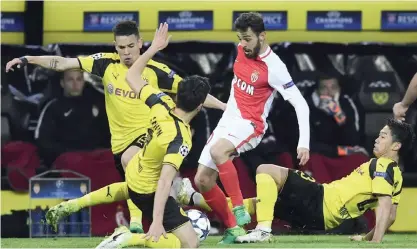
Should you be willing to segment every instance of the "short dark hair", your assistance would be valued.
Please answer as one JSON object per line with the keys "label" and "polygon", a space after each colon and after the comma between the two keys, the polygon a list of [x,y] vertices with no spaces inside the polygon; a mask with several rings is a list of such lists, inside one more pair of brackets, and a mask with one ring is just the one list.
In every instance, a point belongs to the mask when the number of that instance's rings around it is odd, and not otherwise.
{"label": "short dark hair", "polygon": [[121,21],[114,26],[112,30],[114,34],[114,37],[119,36],[125,36],[134,35],[137,37],[139,37],[139,32],[138,27],[136,22],[132,21]]}
{"label": "short dark hair", "polygon": [[187,112],[191,112],[197,108],[200,104],[204,103],[205,100],[211,89],[208,78],[199,76],[198,75],[194,75],[185,78],[179,83],[177,95],[177,107]]}
{"label": "short dark hair", "polygon": [[235,24],[235,29],[240,32],[246,32],[250,26],[251,30],[258,35],[260,34],[260,33],[265,31],[265,27],[262,15],[256,12],[250,12],[248,13],[242,13],[235,21],[234,26]]}
{"label": "short dark hair", "polygon": [[387,125],[389,128],[391,132],[393,141],[401,143],[401,147],[399,152],[399,156],[402,157],[406,155],[412,148],[415,140],[415,135],[414,133],[411,125],[405,122],[399,121],[392,118],[388,120]]}

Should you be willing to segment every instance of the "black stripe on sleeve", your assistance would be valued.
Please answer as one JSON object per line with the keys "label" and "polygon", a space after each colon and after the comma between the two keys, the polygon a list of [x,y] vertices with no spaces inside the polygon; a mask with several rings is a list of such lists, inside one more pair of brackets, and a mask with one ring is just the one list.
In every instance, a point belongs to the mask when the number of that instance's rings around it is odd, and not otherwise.
{"label": "black stripe on sleeve", "polygon": [[376,170],[377,159],[376,158],[372,158],[374,159],[371,159],[371,162],[369,168],[370,178],[373,179],[374,179],[375,175],[374,177],[374,174]]}
{"label": "black stripe on sleeve", "polygon": [[151,68],[155,73],[157,77],[158,81],[158,86],[162,91],[162,89],[167,90],[172,90],[174,82],[174,78],[172,74],[172,78],[168,73],[157,67],[153,65],[149,65],[148,63],[147,67]]}
{"label": "black stripe on sleeve", "polygon": [[151,108],[155,105],[159,103],[160,104],[164,103],[163,102],[156,94],[152,94],[145,100],[145,104]]}
{"label": "black stripe on sleeve", "polygon": [[120,60],[115,60],[108,58],[99,58],[101,59],[94,60],[91,73],[100,77],[103,77],[108,66],[113,63],[120,63]]}
{"label": "black stripe on sleeve", "polygon": [[398,166],[397,165],[397,163],[393,162],[391,162],[388,166],[386,170],[386,174],[384,178],[392,187],[394,183],[394,167]]}
{"label": "black stripe on sleeve", "polygon": [[81,62],[77,56],[77,60],[79,64],[79,67],[82,71],[83,70]]}
{"label": "black stripe on sleeve", "polygon": [[397,192],[392,195],[395,196],[399,195],[402,191],[402,186],[401,189]]}
{"label": "black stripe on sleeve", "polygon": [[167,154],[176,154],[178,153],[180,148],[183,144],[183,138],[182,136],[180,127],[179,122],[183,122],[178,119],[178,118],[174,116],[170,113],[171,117],[174,119],[176,130],[177,133],[175,137],[170,143],[167,148]]}

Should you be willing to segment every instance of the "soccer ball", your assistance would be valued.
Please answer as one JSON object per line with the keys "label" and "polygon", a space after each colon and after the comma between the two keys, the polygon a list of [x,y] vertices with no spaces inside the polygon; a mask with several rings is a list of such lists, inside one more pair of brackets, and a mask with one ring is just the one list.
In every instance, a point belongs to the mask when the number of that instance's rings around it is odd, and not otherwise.
{"label": "soccer ball", "polygon": [[192,225],[198,236],[200,241],[204,241],[207,237],[209,234],[211,226],[208,217],[202,212],[198,210],[194,209],[191,209],[186,211],[186,213],[189,218]]}

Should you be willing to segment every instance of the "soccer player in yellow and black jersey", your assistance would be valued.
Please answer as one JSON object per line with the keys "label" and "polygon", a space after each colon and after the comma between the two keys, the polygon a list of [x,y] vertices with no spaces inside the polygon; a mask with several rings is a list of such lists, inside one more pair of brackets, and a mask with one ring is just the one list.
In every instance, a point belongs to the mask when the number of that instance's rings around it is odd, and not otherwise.
{"label": "soccer player in yellow and black jersey", "polygon": [[[148,232],[145,236],[145,245],[149,247],[189,247],[194,248],[198,247],[199,241],[187,216],[178,205],[173,197],[169,196],[172,182],[184,159],[190,151],[192,145],[191,132],[189,123],[200,110],[210,88],[207,78],[196,76],[184,78],[179,87],[176,99],[176,105],[170,97],[145,82],[141,74],[145,67],[147,61],[157,52],[166,47],[169,41],[168,30],[168,24],[161,24],[150,47],[134,64],[128,71],[126,78],[133,91],[149,106],[151,127],[148,133],[148,140],[143,148],[129,162],[126,171],[127,190],[130,198],[143,212],[144,216],[150,219],[152,223]],[[101,243],[97,248],[112,248],[144,244],[144,239],[142,235],[131,233],[126,227],[120,227],[108,238]]]}
{"label": "soccer player in yellow and black jersey", "polygon": [[[111,134],[111,144],[116,166],[123,180],[124,178],[124,168],[135,153],[143,146],[150,123],[148,118],[150,109],[129,86],[125,80],[127,71],[140,56],[140,50],[143,45],[136,22],[124,21],[116,24],[113,30],[116,53],[99,53],[84,57],[68,58],[57,56],[25,56],[11,60],[6,66],[6,72],[13,70],[13,66],[22,67],[29,63],[59,71],[63,71],[71,69],[80,69],[101,77],[104,85],[106,110]],[[142,73],[142,77],[152,86],[167,93],[176,94],[181,77],[165,65],[150,59]],[[131,213],[131,231],[142,232],[141,218],[142,213],[128,200],[129,209]],[[88,198],[80,199],[78,207],[89,206],[107,202],[105,193],[100,199]],[[205,107],[211,108],[224,109],[226,105],[210,95],[208,95],[204,103]],[[71,209],[75,211],[79,208]]]}
{"label": "soccer player in yellow and black jersey", "polygon": [[386,231],[395,221],[397,206],[399,204],[403,180],[401,171],[398,165],[400,155],[411,149],[415,137],[410,124],[390,119],[380,132],[379,136],[375,141],[373,152],[376,157],[361,165],[349,175],[339,180],[334,181],[328,184],[318,184],[308,175],[300,171],[292,170],[274,165],[262,165],[258,167],[256,176],[257,190],[257,199],[256,208],[258,225],[252,232],[237,238],[236,242],[257,242],[269,240],[271,236],[271,224],[274,217],[290,222],[292,225],[317,230],[328,230],[339,226],[343,221],[360,216],[369,209],[376,209],[376,225],[369,233],[363,236],[353,236],[352,240],[363,240],[377,242],[381,242]]}
{"label": "soccer player in yellow and black jersey", "polygon": [[[258,167],[256,176],[257,192],[257,197],[243,200],[250,214],[256,213],[258,225],[256,229],[246,235],[237,237],[236,242],[256,242],[267,241],[271,239],[271,225],[274,217],[290,222],[295,227],[314,230],[329,230],[338,226],[346,220],[360,216],[369,209],[376,209],[376,227],[365,236],[352,236],[351,240],[363,240],[380,242],[385,232],[395,220],[397,207],[400,200],[403,179],[398,163],[400,155],[407,153],[412,146],[415,136],[410,125],[391,119],[381,131],[375,142],[373,153],[376,157],[358,167],[349,175],[339,180],[334,181],[328,184],[319,184],[311,177],[303,172],[274,165],[262,165]],[[183,183],[178,195],[178,200],[181,204],[198,206],[206,210],[210,210],[202,195],[194,190],[188,180]]]}

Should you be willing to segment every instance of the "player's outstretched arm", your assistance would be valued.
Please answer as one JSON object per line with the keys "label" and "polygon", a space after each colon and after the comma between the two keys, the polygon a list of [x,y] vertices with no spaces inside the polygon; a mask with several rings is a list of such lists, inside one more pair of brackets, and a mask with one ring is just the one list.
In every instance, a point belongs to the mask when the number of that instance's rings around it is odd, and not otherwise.
{"label": "player's outstretched arm", "polygon": [[404,96],[401,102],[396,103],[393,108],[393,112],[396,119],[403,120],[405,120],[405,116],[407,111],[409,107],[417,98],[417,72],[412,79]]}
{"label": "player's outstretched arm", "polygon": [[294,85],[291,90],[293,95],[288,100],[295,110],[298,122],[299,128],[299,140],[297,148],[297,157],[300,161],[300,165],[304,165],[308,162],[309,158],[310,136],[310,122],[309,118],[310,114],[310,110],[308,105],[305,99],[300,92]]}
{"label": "player's outstretched arm", "polygon": [[64,71],[70,69],[80,69],[80,64],[77,58],[68,58],[57,56],[24,56],[19,58],[15,58],[6,64],[6,72],[14,71],[14,67],[21,68],[29,64],[34,64],[39,66],[57,71]]}
{"label": "player's outstretched arm", "polygon": [[376,224],[372,234],[372,231],[367,235],[365,237],[366,240],[369,240],[373,242],[377,242],[377,243],[381,242],[384,235],[387,229],[392,225],[395,220],[396,213],[396,206],[392,204],[392,200],[390,196],[380,196],[382,197],[378,197],[378,205],[375,212],[376,218]]}
{"label": "player's outstretched arm", "polygon": [[205,102],[203,104],[204,107],[208,108],[219,109],[224,111],[225,110],[227,105],[219,100],[213,96],[209,94],[208,93],[206,100],[205,98]]}
{"label": "player's outstretched arm", "polygon": [[159,51],[165,48],[168,44],[171,37],[168,34],[168,24],[166,23],[162,24],[162,22],[157,30],[156,30],[153,41],[151,45],[144,54],[141,55],[129,69],[126,75],[126,80],[131,88],[135,93],[139,94],[141,90],[147,83],[145,80],[143,80],[141,75],[149,60]]}

